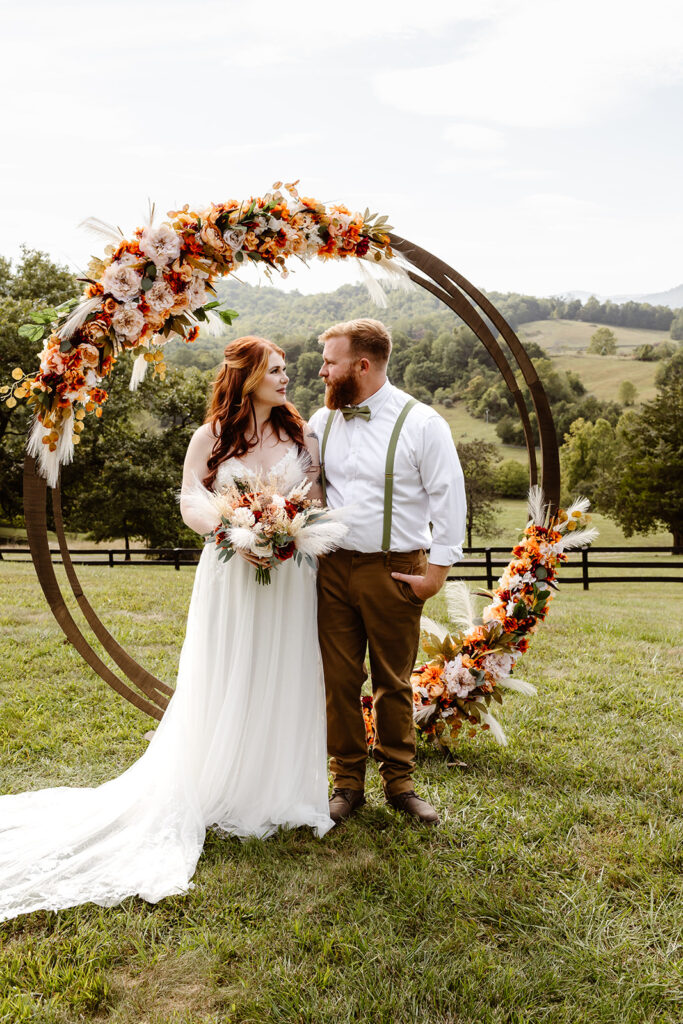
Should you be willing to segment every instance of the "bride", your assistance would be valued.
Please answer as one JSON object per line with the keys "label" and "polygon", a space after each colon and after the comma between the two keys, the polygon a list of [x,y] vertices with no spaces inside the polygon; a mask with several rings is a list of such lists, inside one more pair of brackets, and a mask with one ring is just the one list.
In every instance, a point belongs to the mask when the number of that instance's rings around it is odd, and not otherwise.
{"label": "bride", "polygon": [[[208,826],[241,838],[268,836],[281,827],[309,826],[321,837],[334,825],[328,813],[324,689],[317,635],[315,574],[308,566],[286,561],[274,572],[270,586],[257,585],[253,554],[220,561],[215,543],[205,545],[196,573],[174,695],[144,755],[119,777],[96,788],[57,788],[0,797],[0,920],[38,909],[59,909],[90,901],[106,906],[136,894],[151,902],[189,890]],[[316,442],[294,407],[287,402],[284,351],[265,339],[247,336],[228,344],[214,387],[205,423],[194,433],[186,453],[180,511],[188,526],[204,535],[218,524],[191,499],[197,480],[209,489],[271,470],[288,490],[306,474],[318,487],[319,457]]]}

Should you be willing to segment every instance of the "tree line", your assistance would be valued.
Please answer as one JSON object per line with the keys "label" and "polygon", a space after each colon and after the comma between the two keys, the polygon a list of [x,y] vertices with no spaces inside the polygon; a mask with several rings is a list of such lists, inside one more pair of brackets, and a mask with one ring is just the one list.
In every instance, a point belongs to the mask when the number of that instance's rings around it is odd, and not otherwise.
{"label": "tree line", "polygon": [[[111,396],[98,423],[88,421],[71,465],[63,469],[63,503],[68,528],[101,540],[142,538],[149,546],[194,545],[197,537],[182,524],[176,498],[184,452],[193,431],[202,421],[215,368],[221,358],[226,339],[204,339],[195,345],[169,344],[164,351],[169,366],[166,383],[145,381],[134,395],[128,389],[131,357],[121,357],[106,385]],[[461,400],[472,415],[492,421],[503,444],[525,443],[513,400],[490,355],[466,326],[453,324],[453,315],[430,296],[413,293],[393,296],[390,309],[377,314],[362,290],[350,285],[326,295],[292,297],[276,290],[261,290],[225,281],[222,290],[234,289],[229,301],[241,311],[231,334],[262,333],[280,343],[287,353],[290,397],[306,418],[323,403],[324,386],[318,375],[321,359],[317,336],[329,323],[356,315],[378,315],[391,326],[394,342],[391,364],[392,381],[425,402],[451,406]],[[654,443],[657,417],[680,407],[680,352],[661,365],[656,379],[662,397],[653,414],[650,403],[638,412],[621,403],[601,401],[589,393],[575,372],[559,370],[536,343],[525,343],[549,397],[562,450],[565,490],[585,490],[599,508],[618,519],[628,535],[666,523],[680,543],[680,523],[676,519],[665,480],[680,470],[681,418],[671,414],[661,433],[668,441]],[[0,361],[8,373],[17,364],[27,369],[36,362],[38,348],[18,336],[18,329],[32,310],[61,302],[81,292],[75,277],[40,253],[26,249],[16,268],[0,257]],[[502,461],[495,445],[456,439],[465,472],[470,510],[467,533],[485,535],[494,529],[494,497],[523,497],[527,486],[525,469],[514,460]],[[0,514],[8,524],[21,522],[21,473],[29,416],[22,404],[10,410],[0,401]],[[640,438],[648,438],[652,448],[645,472],[626,457],[627,449],[645,454]],[[616,488],[613,481],[620,473],[639,494],[642,503],[627,505],[628,487]],[[582,460],[576,453],[593,451]],[[283,315],[292,305],[290,320]]]}

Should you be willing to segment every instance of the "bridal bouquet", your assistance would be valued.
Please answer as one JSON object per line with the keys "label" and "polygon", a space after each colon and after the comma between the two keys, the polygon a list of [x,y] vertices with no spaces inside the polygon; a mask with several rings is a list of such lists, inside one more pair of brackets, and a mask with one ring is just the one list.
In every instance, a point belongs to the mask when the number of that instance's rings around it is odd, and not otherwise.
{"label": "bridal bouquet", "polygon": [[307,497],[311,484],[304,477],[288,489],[282,474],[250,474],[248,479],[232,478],[228,483],[213,491],[194,489],[195,508],[201,502],[220,516],[220,524],[205,537],[218,546],[220,559],[227,562],[239,551],[247,552],[265,560],[264,564],[256,566],[256,581],[261,584],[270,584],[272,570],[277,569],[282,562],[292,559],[300,566],[304,561],[314,568],[316,557],[337,548],[349,528],[340,520],[341,512],[324,508],[319,500]]}

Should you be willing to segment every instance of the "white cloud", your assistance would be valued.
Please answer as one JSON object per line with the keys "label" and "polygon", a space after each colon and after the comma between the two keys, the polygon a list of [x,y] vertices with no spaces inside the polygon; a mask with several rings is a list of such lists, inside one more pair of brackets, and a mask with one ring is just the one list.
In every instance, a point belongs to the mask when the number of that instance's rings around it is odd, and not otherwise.
{"label": "white cloud", "polygon": [[569,6],[562,0],[510,0],[499,15],[485,24],[480,34],[456,60],[435,66],[378,73],[374,82],[378,96],[386,103],[410,112],[427,111],[431,114],[529,128],[581,123],[603,117],[619,103],[642,94],[643,89],[683,80],[682,54],[683,10],[678,0],[652,0],[644,7],[640,1],[624,0],[620,4],[596,0],[576,0]]}
{"label": "white cloud", "polygon": [[503,133],[488,126],[464,122],[459,122],[448,126],[443,133],[443,139],[452,144],[455,149],[459,150],[483,152],[490,152],[502,149],[505,141]]}

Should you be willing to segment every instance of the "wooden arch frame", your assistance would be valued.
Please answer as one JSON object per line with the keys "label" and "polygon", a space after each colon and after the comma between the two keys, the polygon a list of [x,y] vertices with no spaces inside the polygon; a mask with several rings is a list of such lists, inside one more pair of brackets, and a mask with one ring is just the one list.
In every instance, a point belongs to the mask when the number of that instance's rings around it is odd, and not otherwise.
{"label": "wooden arch frame", "polygon": [[[560,485],[559,454],[554,425],[547,397],[532,362],[514,332],[490,301],[463,276],[429,252],[395,234],[390,234],[392,248],[402,255],[409,267],[409,275],[414,282],[436,296],[469,326],[493,358],[514,399],[522,422],[529,459],[530,484],[538,483],[538,469],[529,412],[512,368],[489,324],[493,326],[505,341],[529,389],[538,423],[541,445],[542,487],[551,507],[558,507]],[[47,483],[37,472],[35,460],[27,456],[24,466],[24,506],[27,537],[38,578],[50,608],[66,636],[83,658],[105,682],[132,704],[153,718],[160,720],[174,690],[138,664],[106,629],[84,593],[72,562],[64,529],[59,484],[52,491],[52,502],[59,547],[68,580],[77,602],[94,635],[125,677],[126,682],[101,659],[70,613],[57,580],[48,541],[46,502]]]}

